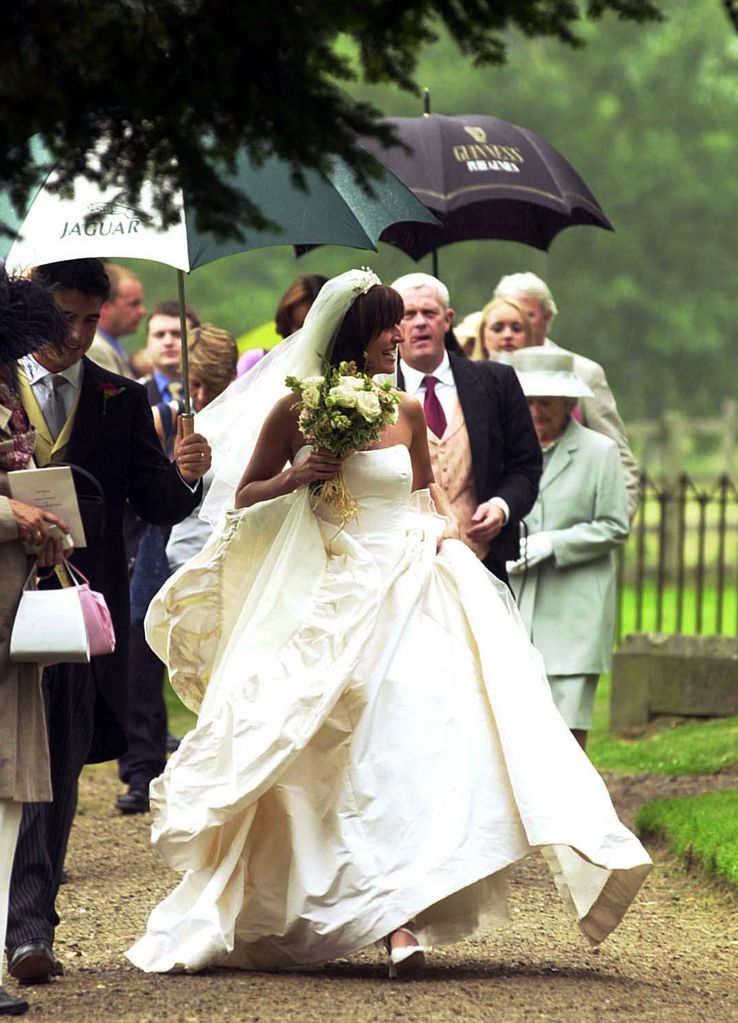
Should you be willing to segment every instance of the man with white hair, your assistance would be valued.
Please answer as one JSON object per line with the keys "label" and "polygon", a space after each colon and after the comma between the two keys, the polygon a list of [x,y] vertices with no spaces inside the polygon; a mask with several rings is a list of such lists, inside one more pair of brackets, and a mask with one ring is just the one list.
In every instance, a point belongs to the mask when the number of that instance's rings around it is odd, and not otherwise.
{"label": "man with white hair", "polygon": [[[592,360],[561,348],[573,356],[575,374],[585,382],[593,393],[593,397],[580,399],[579,406],[582,425],[612,438],[617,445],[626,484],[629,516],[631,523],[637,511],[640,499],[639,467],[629,445],[625,428],[602,366]],[[501,277],[493,296],[516,301],[529,315],[532,335],[532,344],[560,349],[547,335],[552,321],[558,310],[546,282],[532,272],[522,272]]]}
{"label": "man with white hair", "polygon": [[454,317],[445,284],[428,274],[410,274],[397,279],[392,286],[403,298],[405,310],[401,326],[402,339],[397,384],[422,402],[426,416],[430,453],[436,482],[444,489],[459,520],[463,540],[495,575],[507,581],[505,562],[519,547],[519,523],[535,503],[542,466],[540,448],[522,389],[512,367],[494,362],[474,362],[446,348],[445,337]]}

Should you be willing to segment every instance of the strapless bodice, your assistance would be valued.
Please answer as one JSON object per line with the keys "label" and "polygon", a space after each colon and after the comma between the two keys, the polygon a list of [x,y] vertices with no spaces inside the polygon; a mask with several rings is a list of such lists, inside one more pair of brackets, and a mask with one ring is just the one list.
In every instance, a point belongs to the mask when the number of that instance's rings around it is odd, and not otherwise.
{"label": "strapless bodice", "polygon": [[[346,487],[359,506],[358,515],[346,523],[343,528],[380,562],[394,561],[397,550],[404,542],[404,525],[408,515],[408,504],[412,488],[412,467],[409,449],[404,445],[398,444],[390,447],[356,452],[346,458],[343,464],[343,474]],[[319,501],[315,509],[317,517],[331,527],[340,525],[335,510],[331,505]],[[310,446],[303,446],[295,455],[295,463],[305,457],[310,450]]]}

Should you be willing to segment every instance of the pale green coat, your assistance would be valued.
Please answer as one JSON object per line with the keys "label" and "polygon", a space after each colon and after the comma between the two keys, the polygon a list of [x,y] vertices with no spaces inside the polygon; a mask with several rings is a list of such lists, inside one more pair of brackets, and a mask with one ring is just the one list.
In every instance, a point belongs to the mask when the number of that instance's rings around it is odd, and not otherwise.
{"label": "pale green coat", "polygon": [[548,675],[598,674],[611,666],[616,607],[616,576],[613,549],[626,540],[629,530],[626,491],[617,446],[610,438],[582,426],[572,418],[543,471],[537,501],[525,521],[529,534],[545,531],[550,534],[555,554],[521,575],[511,576],[511,585],[531,640],[542,654]]}

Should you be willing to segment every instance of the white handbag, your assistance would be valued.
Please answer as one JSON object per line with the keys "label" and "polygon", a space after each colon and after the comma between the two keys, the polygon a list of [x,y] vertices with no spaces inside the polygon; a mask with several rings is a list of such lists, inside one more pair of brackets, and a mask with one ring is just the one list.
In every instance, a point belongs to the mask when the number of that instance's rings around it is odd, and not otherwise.
{"label": "white handbag", "polygon": [[10,660],[14,662],[36,662],[46,666],[59,662],[90,663],[89,640],[77,586],[58,589],[36,590],[35,566],[26,581],[13,625],[10,644]]}

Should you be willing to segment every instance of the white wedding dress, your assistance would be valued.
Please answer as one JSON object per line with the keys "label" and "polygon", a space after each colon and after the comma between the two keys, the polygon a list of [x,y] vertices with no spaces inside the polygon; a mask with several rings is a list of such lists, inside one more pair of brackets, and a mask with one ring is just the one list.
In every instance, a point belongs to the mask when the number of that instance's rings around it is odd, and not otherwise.
{"label": "white wedding dress", "polygon": [[359,517],[340,529],[324,504],[314,512],[306,489],[229,515],[225,527],[165,585],[150,609],[146,633],[186,702],[200,712],[197,723],[151,788],[154,845],[183,880],[150,915],[146,933],[126,954],[143,971],[199,970],[215,965],[268,970],[312,964],[357,951],[411,920],[423,945],[457,940],[506,918],[506,869],[535,849],[545,855],[560,893],[587,937],[596,944],[616,926],[649,871],[650,859],[640,843],[617,819],[605,786],[555,710],[539,656],[530,645],[507,591],[459,541],[446,541],[436,555],[436,539],[442,526],[425,491],[411,495],[411,462],[404,445],[356,453],[345,462],[345,481],[360,506]]}

